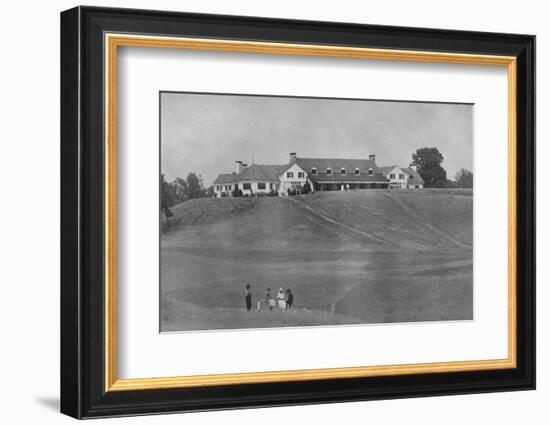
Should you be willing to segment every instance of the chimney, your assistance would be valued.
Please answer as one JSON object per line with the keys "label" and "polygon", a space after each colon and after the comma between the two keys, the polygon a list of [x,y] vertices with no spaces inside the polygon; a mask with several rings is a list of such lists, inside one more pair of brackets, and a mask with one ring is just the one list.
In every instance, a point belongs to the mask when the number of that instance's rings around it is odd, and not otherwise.
{"label": "chimney", "polygon": [[369,155],[369,160],[375,162],[375,156],[376,155],[373,154]]}
{"label": "chimney", "polygon": [[244,163],[243,162],[242,167],[243,169],[249,166],[247,165],[249,164]]}
{"label": "chimney", "polygon": [[409,165],[409,169],[410,168],[415,171],[417,171],[417,164],[410,163],[412,164]]}
{"label": "chimney", "polygon": [[235,172],[236,174],[240,174],[242,170],[242,161],[236,161],[235,164]]}
{"label": "chimney", "polygon": [[289,164],[291,165],[295,163],[296,161],[296,154],[297,153],[293,152],[289,154]]}

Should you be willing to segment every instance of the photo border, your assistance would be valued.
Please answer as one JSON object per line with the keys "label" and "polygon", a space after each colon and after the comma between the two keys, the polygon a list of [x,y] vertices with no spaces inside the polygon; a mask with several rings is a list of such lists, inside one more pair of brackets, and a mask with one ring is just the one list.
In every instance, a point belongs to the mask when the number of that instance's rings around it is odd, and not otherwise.
{"label": "photo border", "polygon": [[[504,369],[516,367],[516,320],[515,316],[516,296],[516,258],[514,250],[516,243],[516,162],[514,154],[516,147],[515,119],[516,113],[516,58],[509,56],[500,56],[440,53],[418,51],[341,47],[225,40],[166,37],[105,33],[106,52],[105,63],[107,85],[105,89],[107,126],[105,136],[107,172],[105,187],[106,198],[105,255],[106,270],[105,279],[105,323],[106,341],[105,360],[106,366],[105,391],[116,391],[158,389],[296,381],[413,374]],[[119,47],[138,47],[258,53],[367,59],[478,65],[507,66],[508,80],[508,176],[508,232],[509,236],[508,287],[508,357],[504,359],[461,361],[390,365],[240,373],[147,378],[118,379],[116,371],[117,356],[116,299],[116,159],[117,53]]]}

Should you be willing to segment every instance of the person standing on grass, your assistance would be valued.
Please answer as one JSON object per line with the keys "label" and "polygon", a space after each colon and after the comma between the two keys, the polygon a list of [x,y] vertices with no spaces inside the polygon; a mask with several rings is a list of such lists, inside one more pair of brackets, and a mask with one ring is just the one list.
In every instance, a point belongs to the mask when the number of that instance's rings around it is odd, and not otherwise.
{"label": "person standing on grass", "polygon": [[283,309],[283,311],[286,307],[286,304],[285,295],[282,287],[281,286],[277,295],[278,302],[279,308]]}
{"label": "person standing on grass", "polygon": [[249,283],[247,284],[245,288],[245,302],[247,311],[250,311],[252,307],[252,296]]}
{"label": "person standing on grass", "polygon": [[273,310],[276,304],[272,297],[271,296],[271,288],[268,288],[266,289],[265,300],[268,305],[270,310]]}
{"label": "person standing on grass", "polygon": [[292,293],[290,287],[286,292],[286,308],[289,309],[290,309],[293,303],[293,299],[294,297]]}

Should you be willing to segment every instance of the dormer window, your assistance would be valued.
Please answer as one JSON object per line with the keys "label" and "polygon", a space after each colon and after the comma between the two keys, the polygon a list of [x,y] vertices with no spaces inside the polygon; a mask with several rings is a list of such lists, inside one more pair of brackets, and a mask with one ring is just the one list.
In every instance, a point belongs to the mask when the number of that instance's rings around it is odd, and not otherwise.
{"label": "dormer window", "polygon": [[326,170],[326,174],[329,175],[333,174],[332,173],[332,172],[331,168],[327,168]]}
{"label": "dormer window", "polygon": [[359,168],[355,168],[354,173],[356,175],[360,175],[360,171]]}
{"label": "dormer window", "polygon": [[318,174],[317,173],[317,169],[316,168],[312,168],[311,170],[311,174],[314,175]]}
{"label": "dormer window", "polygon": [[373,169],[371,168],[369,168],[368,171],[368,175],[372,176],[374,173]]}
{"label": "dormer window", "polygon": [[412,179],[410,180],[414,179],[413,175],[409,175],[409,179]]}
{"label": "dormer window", "polygon": [[340,174],[344,175],[346,174],[346,170],[345,168],[341,168],[340,170]]}

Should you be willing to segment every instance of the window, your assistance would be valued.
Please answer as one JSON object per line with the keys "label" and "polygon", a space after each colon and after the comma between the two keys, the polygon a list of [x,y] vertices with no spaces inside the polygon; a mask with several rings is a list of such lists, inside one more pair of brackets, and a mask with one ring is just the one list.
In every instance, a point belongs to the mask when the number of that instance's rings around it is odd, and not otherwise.
{"label": "window", "polygon": [[331,168],[327,168],[326,170],[326,174],[329,175],[333,174],[332,173],[332,172]]}
{"label": "window", "polygon": [[345,168],[341,168],[340,170],[340,174],[344,175],[346,174],[346,170]]}
{"label": "window", "polygon": [[395,179],[395,174],[393,173],[391,173],[389,177],[392,181],[393,180]]}
{"label": "window", "polygon": [[314,175],[318,174],[317,173],[317,169],[316,168],[312,168],[311,170],[311,174]]}
{"label": "window", "polygon": [[243,190],[251,190],[251,183],[243,183]]}
{"label": "window", "polygon": [[354,172],[356,176],[357,175],[360,175],[360,171],[359,168],[355,168]]}
{"label": "window", "polygon": [[399,174],[399,179],[401,180],[405,179],[405,178],[404,174]]}
{"label": "window", "polygon": [[298,172],[298,178],[304,178],[304,172]]}
{"label": "window", "polygon": [[373,175],[374,173],[372,168],[369,168],[368,171],[368,175]]}
{"label": "window", "polygon": [[410,180],[414,179],[413,175],[409,175],[409,179],[412,179]]}
{"label": "window", "polygon": [[286,174],[287,178],[292,178],[294,177],[294,173],[292,172],[287,172]]}
{"label": "window", "polygon": [[266,188],[266,184],[262,182],[259,182],[258,185],[258,189],[264,189]]}

